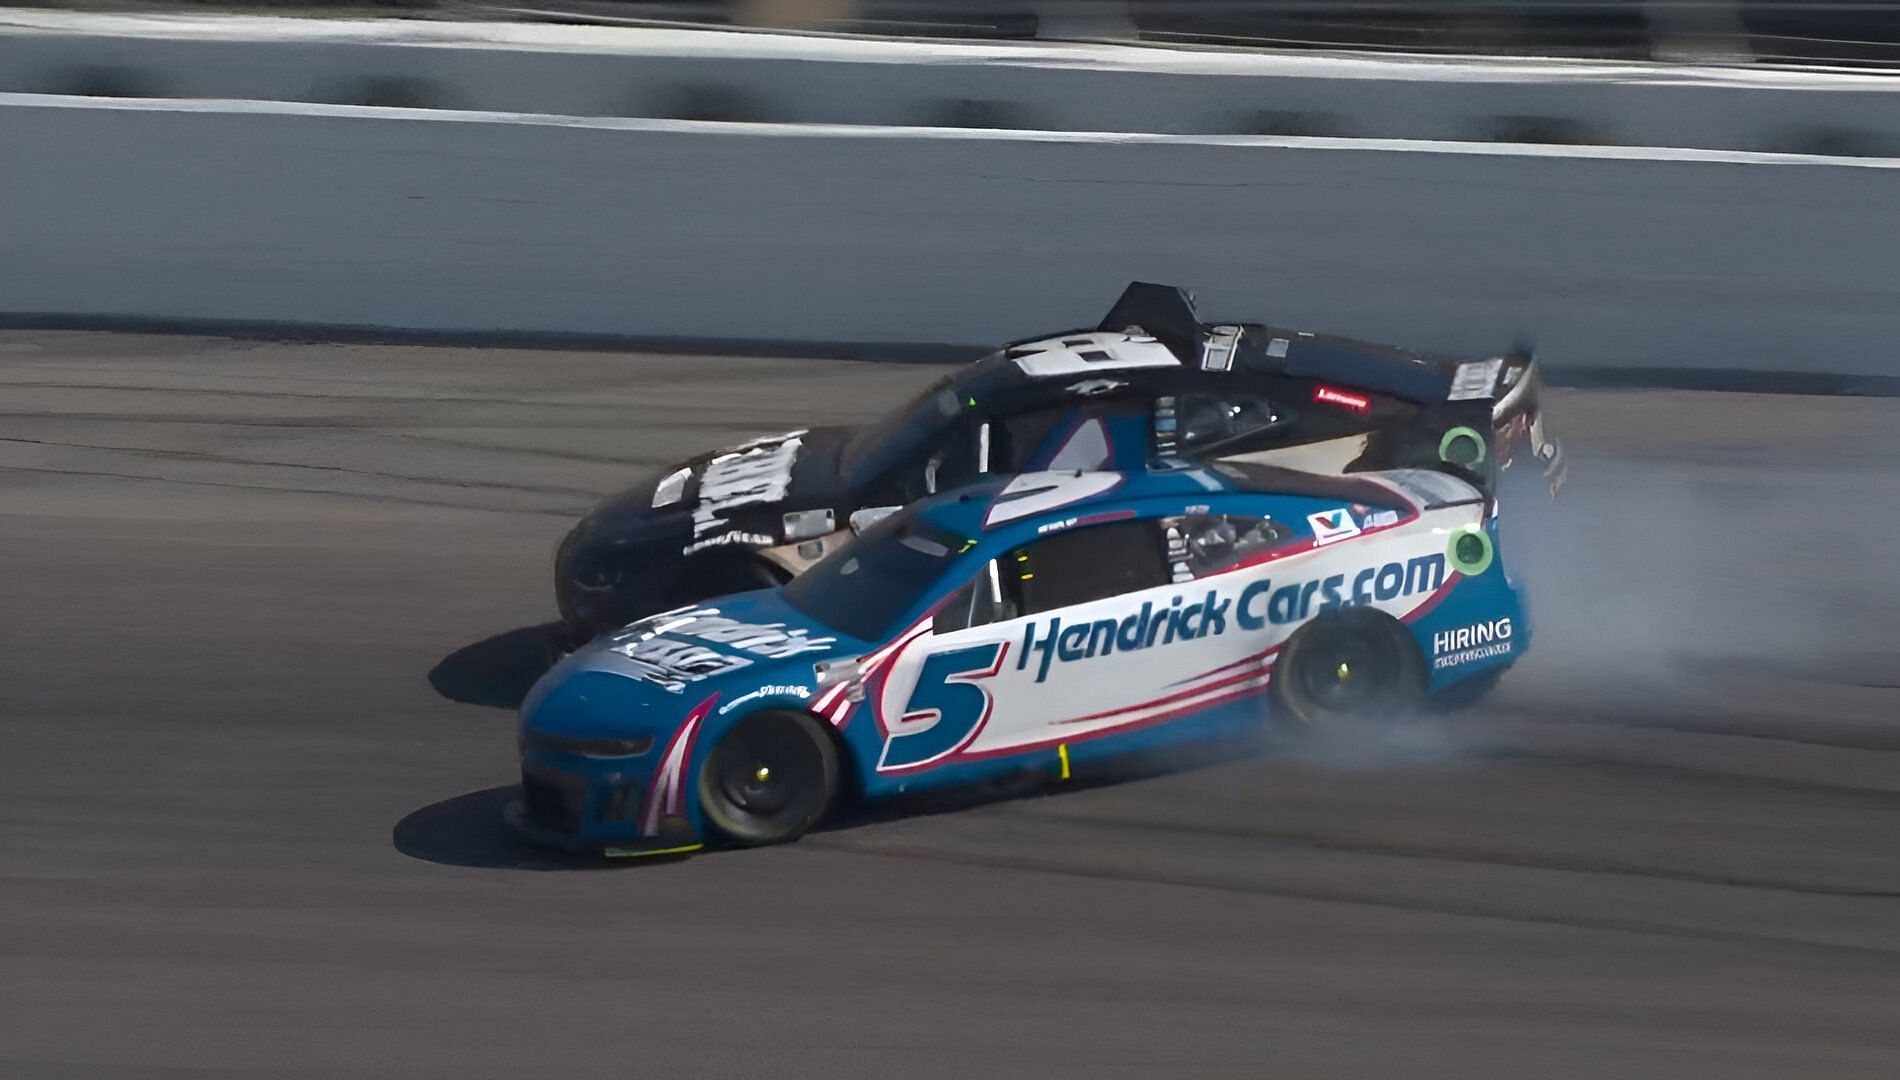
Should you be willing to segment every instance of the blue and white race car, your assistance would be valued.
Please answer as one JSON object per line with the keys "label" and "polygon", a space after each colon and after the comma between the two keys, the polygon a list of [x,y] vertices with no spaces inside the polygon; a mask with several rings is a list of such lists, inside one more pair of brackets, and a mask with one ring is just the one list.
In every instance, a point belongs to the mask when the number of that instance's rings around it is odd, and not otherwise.
{"label": "blue and white race car", "polygon": [[555,666],[526,697],[518,730],[524,793],[509,817],[535,840],[613,855],[680,853],[711,844],[750,846],[793,840],[819,821],[840,794],[864,800],[1042,770],[1054,782],[1115,758],[1276,725],[1297,730],[1405,715],[1429,696],[1493,682],[1529,643],[1520,596],[1497,554],[1495,504],[1455,466],[1328,476],[1251,463],[1180,464],[1178,468],[1136,473],[1062,471],[983,480],[905,507],[819,561],[790,584],[663,612],[596,639]]}

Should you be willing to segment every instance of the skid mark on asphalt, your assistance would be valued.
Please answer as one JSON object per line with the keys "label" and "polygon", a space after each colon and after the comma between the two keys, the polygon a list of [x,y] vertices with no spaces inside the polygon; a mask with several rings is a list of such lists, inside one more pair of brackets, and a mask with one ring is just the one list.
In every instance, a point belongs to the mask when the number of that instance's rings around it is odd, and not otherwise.
{"label": "skid mark on asphalt", "polygon": [[[1590,769],[1667,779],[1694,779],[1726,782],[1774,791],[1853,797],[1868,809],[1891,812],[1900,811],[1900,789],[1767,776],[1713,767],[1642,761],[1605,756],[1512,749],[1496,751],[1490,755],[1494,760],[1585,766]],[[1894,782],[1900,784],[1900,775],[1895,775]]]}
{"label": "skid mark on asphalt", "polygon": [[1426,901],[1381,896],[1371,892],[1338,887],[1294,887],[1235,881],[1200,875],[1147,872],[1102,866],[1061,865],[1041,858],[945,851],[920,844],[868,843],[840,840],[834,833],[802,842],[826,851],[1028,873],[1200,889],[1239,894],[1357,905],[1384,909],[1628,933],[1756,947],[1765,946],[1814,951],[1881,962],[1900,961],[1900,943],[1880,944],[1814,940],[1785,935],[1677,925],[1644,919],[1540,913],[1474,902]]}
{"label": "skid mark on asphalt", "polygon": [[1053,812],[1027,807],[1022,814],[1033,819],[1120,832],[1155,831],[1247,841],[1330,852],[1586,874],[1662,880],[1818,895],[1863,898],[1900,898],[1900,890],[1845,888],[1732,874],[1663,869],[1635,864],[1618,865],[1601,860],[1569,860],[1446,846],[1418,846],[1329,837],[1320,834],[1206,824],[1190,825],[1174,821],[1163,825],[1139,818]]}
{"label": "skid mark on asphalt", "polygon": [[0,465],[0,472],[9,472],[102,478],[212,488],[258,491],[279,494],[329,496],[384,503],[457,510],[549,516],[569,518],[576,512],[569,509],[537,509],[523,508],[499,509],[489,505],[376,494],[343,490],[183,479],[179,478],[91,469],[64,469],[34,466]]}
{"label": "skid mark on asphalt", "polygon": [[0,436],[0,442],[124,454],[138,457],[198,461],[237,466],[252,466],[315,471],[378,479],[443,485],[462,488],[567,496],[590,500],[598,497],[598,493],[584,489],[545,485],[522,485],[491,481],[473,481],[336,466],[317,465],[216,454],[198,451],[133,447]]}

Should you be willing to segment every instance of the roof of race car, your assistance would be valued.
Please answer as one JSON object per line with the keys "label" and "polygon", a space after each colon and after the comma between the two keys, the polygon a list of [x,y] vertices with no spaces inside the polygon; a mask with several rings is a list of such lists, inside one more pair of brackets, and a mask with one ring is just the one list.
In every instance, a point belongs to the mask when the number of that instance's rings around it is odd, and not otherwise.
{"label": "roof of race car", "polygon": [[[1323,475],[1257,464],[1224,462],[1213,465],[1121,473],[1068,470],[983,479],[915,503],[912,512],[936,525],[963,536],[975,536],[1000,526],[1054,516],[1071,516],[1099,509],[1123,508],[1129,501],[1151,498],[1205,498],[1216,495],[1280,495],[1386,508],[1404,508],[1405,502],[1392,488],[1361,477]],[[1017,498],[1023,501],[1022,512],[998,514],[998,508]]]}
{"label": "roof of race car", "polygon": [[1191,295],[1180,287],[1134,282],[1096,328],[1036,337],[1007,345],[1001,354],[1032,379],[1085,376],[1160,367],[1187,368],[1328,379],[1426,404],[1448,400],[1467,358],[1411,351],[1394,346],[1255,323],[1204,325],[1195,312]]}

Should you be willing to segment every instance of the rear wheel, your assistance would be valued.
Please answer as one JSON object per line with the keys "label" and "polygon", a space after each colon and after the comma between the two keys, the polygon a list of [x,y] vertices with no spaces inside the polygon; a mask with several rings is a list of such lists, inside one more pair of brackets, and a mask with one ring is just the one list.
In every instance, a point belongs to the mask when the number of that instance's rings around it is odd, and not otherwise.
{"label": "rear wheel", "polygon": [[724,838],[743,847],[794,841],[819,820],[831,804],[839,783],[839,758],[836,745],[821,721],[807,714],[786,710],[767,710],[745,716],[721,738],[702,764],[698,779],[699,803],[708,822]]}
{"label": "rear wheel", "polygon": [[1401,623],[1379,611],[1357,607],[1323,615],[1297,631],[1280,652],[1272,680],[1274,712],[1298,731],[1317,732],[1351,725],[1404,719],[1415,712],[1424,693],[1425,677],[1420,653]]}

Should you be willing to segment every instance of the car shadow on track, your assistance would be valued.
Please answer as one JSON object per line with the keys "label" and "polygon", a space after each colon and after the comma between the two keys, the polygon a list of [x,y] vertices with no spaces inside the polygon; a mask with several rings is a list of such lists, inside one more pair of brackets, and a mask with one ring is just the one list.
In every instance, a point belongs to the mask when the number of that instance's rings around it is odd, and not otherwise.
{"label": "car shadow on track", "polygon": [[561,623],[555,622],[515,628],[457,649],[437,663],[427,676],[431,686],[443,697],[458,703],[513,710],[518,709],[533,684],[566,653],[567,644]]}
{"label": "car shadow on track", "polygon": [[[1031,770],[977,787],[917,795],[842,808],[813,831],[814,835],[844,831],[903,818],[949,813],[1023,797],[1050,796],[1229,762],[1265,750],[1348,770],[1371,768],[1397,760],[1435,760],[1458,752],[1439,725],[1422,725],[1371,747],[1352,738],[1338,745],[1311,741],[1289,747],[1255,739],[1223,740],[1174,748],[1164,753],[1121,758],[1059,784],[1045,772]],[[502,812],[520,791],[512,785],[467,793],[414,810],[393,827],[392,844],[406,856],[440,864],[489,869],[573,870],[665,865],[678,857],[612,858],[568,853],[531,844],[507,825]],[[567,645],[559,622],[512,629],[454,650],[429,672],[429,682],[442,696],[458,703],[517,710],[530,688],[565,653]]]}
{"label": "car shadow on track", "polygon": [[[680,857],[611,858],[565,852],[532,844],[515,832],[502,816],[506,805],[520,796],[518,786],[508,785],[464,794],[417,809],[399,820],[392,830],[392,845],[409,857],[439,864],[475,868],[543,871],[651,867],[682,861]],[[1070,793],[1231,762],[1237,752],[1251,754],[1262,748],[1257,741],[1221,742],[1121,760],[1097,772],[1057,783],[1053,776],[1032,769],[975,787],[939,791],[840,807],[810,832],[815,837],[903,819],[969,810],[993,803],[1033,797],[1058,798]],[[746,849],[709,847],[695,857],[730,855]]]}
{"label": "car shadow on track", "polygon": [[[404,855],[431,863],[473,868],[542,871],[649,867],[681,861],[679,857],[610,858],[541,847],[526,841],[508,825],[502,813],[509,802],[519,797],[519,787],[512,785],[467,793],[417,809],[399,820],[392,830],[392,844]],[[1099,786],[1104,780],[1056,789],[1028,782],[1011,788],[993,787],[887,801],[840,811],[812,830],[812,837],[905,818],[964,810],[1012,798]],[[746,849],[707,848],[696,857],[732,854]]]}
{"label": "car shadow on track", "polygon": [[502,812],[510,800],[518,797],[519,786],[507,785],[468,793],[420,808],[403,817],[392,829],[392,842],[398,851],[415,859],[446,865],[480,868],[528,870],[572,870],[622,865],[625,861],[577,855],[531,845],[505,822]]}

